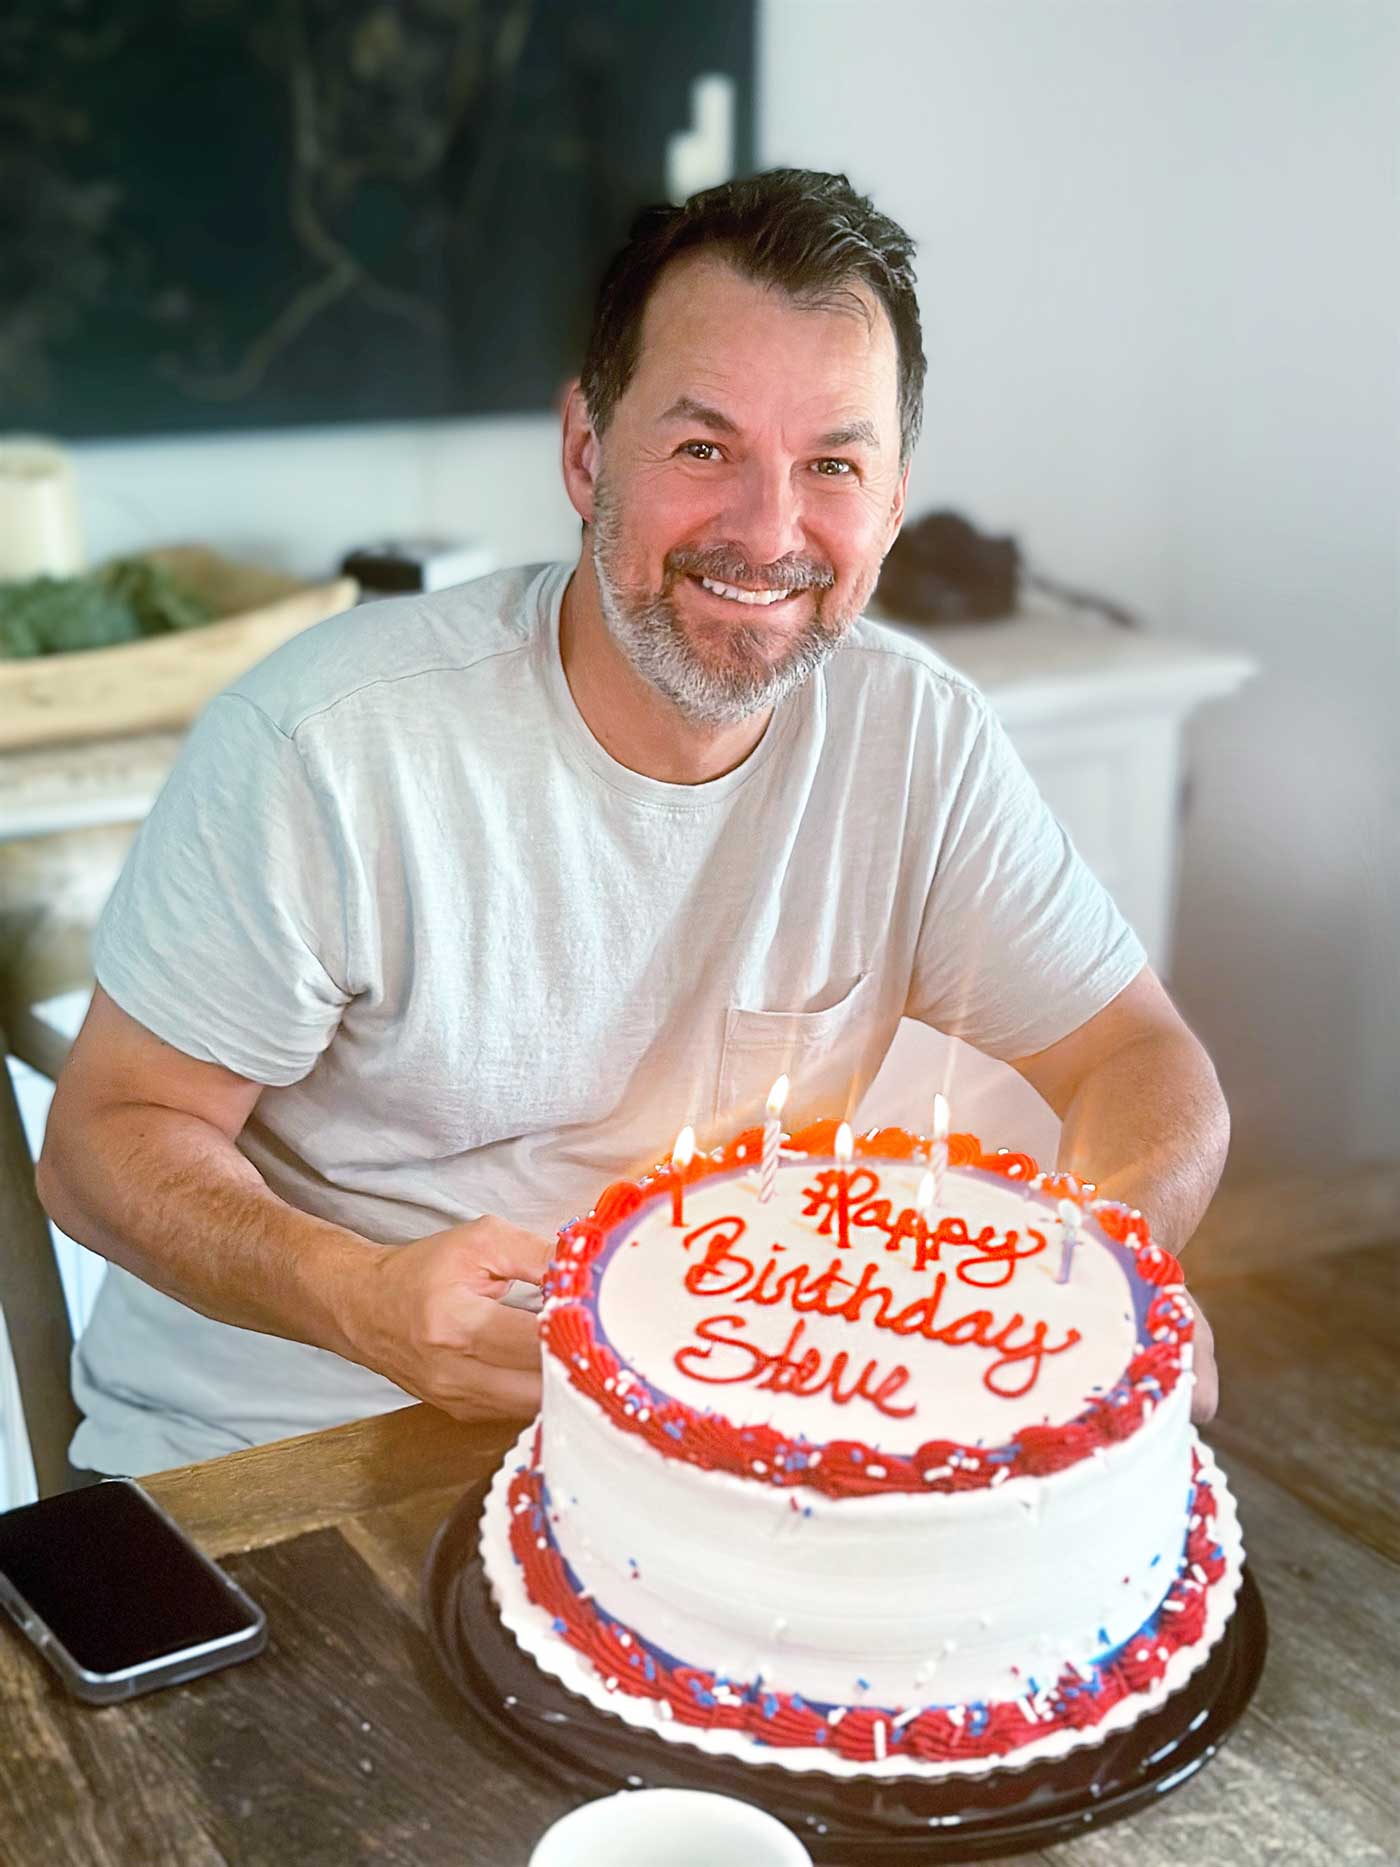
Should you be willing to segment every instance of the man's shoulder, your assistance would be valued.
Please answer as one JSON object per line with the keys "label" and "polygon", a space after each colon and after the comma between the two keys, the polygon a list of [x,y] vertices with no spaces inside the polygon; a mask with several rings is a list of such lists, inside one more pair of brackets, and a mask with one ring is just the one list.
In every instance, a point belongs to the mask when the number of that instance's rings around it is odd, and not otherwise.
{"label": "man's shoulder", "polygon": [[904,630],[864,615],[852,627],[829,666],[838,683],[845,683],[853,689],[872,689],[883,697],[915,696],[930,699],[943,709],[980,718],[987,704],[980,690],[925,642]]}
{"label": "man's shoulder", "polygon": [[301,632],[243,675],[228,691],[253,703],[289,737],[314,718],[336,712],[357,696],[374,689],[378,701],[400,694],[406,705],[421,707],[425,690],[432,693],[434,677],[469,676],[528,648],[545,611],[543,583],[565,567],[534,565],[501,570],[453,588],[367,602]]}

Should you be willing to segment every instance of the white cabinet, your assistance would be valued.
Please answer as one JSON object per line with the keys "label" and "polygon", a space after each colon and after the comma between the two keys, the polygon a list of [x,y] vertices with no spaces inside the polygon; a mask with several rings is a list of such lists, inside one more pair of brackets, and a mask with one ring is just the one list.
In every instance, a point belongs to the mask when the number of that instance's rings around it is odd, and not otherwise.
{"label": "white cabinet", "polygon": [[[984,691],[1049,804],[1138,933],[1156,972],[1169,978],[1177,869],[1177,836],[1184,774],[1183,728],[1196,705],[1233,693],[1254,671],[1245,658],[1047,608],[1005,622],[935,628],[886,621],[939,654]],[[949,1094],[955,1126],[977,1132],[988,1144],[1016,1146],[1049,1158],[1057,1145],[1058,1122],[1014,1071],[907,1020],[860,1110],[863,1125],[892,1121],[927,1128],[935,1090]]]}

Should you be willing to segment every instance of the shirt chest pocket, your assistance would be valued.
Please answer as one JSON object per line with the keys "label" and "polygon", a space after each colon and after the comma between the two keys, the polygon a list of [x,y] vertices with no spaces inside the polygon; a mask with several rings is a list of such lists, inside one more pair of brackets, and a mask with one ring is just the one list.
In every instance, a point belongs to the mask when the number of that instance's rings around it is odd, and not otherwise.
{"label": "shirt chest pocket", "polygon": [[877,1071],[898,1022],[898,1012],[882,1017],[877,979],[865,972],[831,993],[832,1002],[816,1009],[790,1010],[731,1007],[727,1010],[714,1113],[716,1132],[761,1121],[769,1090],[780,1075],[788,1074],[792,1087],[785,1121],[849,1115]]}

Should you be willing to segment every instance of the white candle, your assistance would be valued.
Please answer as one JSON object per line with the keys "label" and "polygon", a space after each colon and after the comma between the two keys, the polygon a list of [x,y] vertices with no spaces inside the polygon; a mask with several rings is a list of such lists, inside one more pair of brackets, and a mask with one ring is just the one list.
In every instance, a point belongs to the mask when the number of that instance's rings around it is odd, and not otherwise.
{"label": "white candle", "polygon": [[61,577],[79,574],[84,569],[74,469],[70,456],[59,445],[38,437],[7,435],[0,438],[0,581],[26,579],[41,575]]}
{"label": "white candle", "polygon": [[1081,1220],[1080,1208],[1075,1202],[1066,1198],[1059,1200],[1057,1210],[1063,1230],[1063,1238],[1061,1260],[1055,1281],[1060,1284],[1068,1283],[1074,1251],[1079,1243],[1079,1231]]}
{"label": "white candle", "polygon": [[781,1138],[781,1116],[789,1091],[789,1077],[784,1073],[773,1084],[768,1097],[766,1107],[767,1112],[763,1132],[759,1198],[761,1204],[766,1204],[772,1199],[775,1188]]}
{"label": "white candle", "polygon": [[[918,1244],[922,1247],[927,1241],[929,1227],[928,1223],[935,1201],[935,1184],[932,1172],[926,1171],[920,1179],[915,1197],[915,1214],[919,1225]],[[921,1252],[917,1258],[921,1269],[924,1260]]]}
{"label": "white candle", "polygon": [[933,1172],[926,1171],[921,1178],[915,1195],[915,1213],[922,1222],[927,1222],[935,1202],[935,1182]]}
{"label": "white candle", "polygon": [[941,1204],[943,1197],[943,1184],[948,1165],[949,1105],[942,1092],[935,1094],[932,1145],[930,1151],[930,1169],[933,1181],[932,1203]]}
{"label": "white candle", "polygon": [[834,1144],[834,1151],[839,1170],[838,1193],[839,1244],[843,1248],[849,1247],[849,1182],[848,1168],[853,1155],[853,1141],[852,1130],[847,1122],[842,1122],[838,1128]]}
{"label": "white candle", "polygon": [[683,1172],[695,1154],[695,1134],[692,1126],[687,1125],[679,1132],[672,1151],[671,1166],[672,1224],[678,1226],[683,1224]]}

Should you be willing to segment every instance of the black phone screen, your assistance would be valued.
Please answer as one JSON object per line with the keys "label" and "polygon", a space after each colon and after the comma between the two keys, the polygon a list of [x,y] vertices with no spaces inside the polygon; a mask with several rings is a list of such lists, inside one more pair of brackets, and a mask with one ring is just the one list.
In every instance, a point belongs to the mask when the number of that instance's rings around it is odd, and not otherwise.
{"label": "black phone screen", "polygon": [[240,1603],[135,1486],[117,1480],[50,1497],[0,1515],[0,1571],[81,1667],[98,1674],[114,1673],[254,1626]]}

